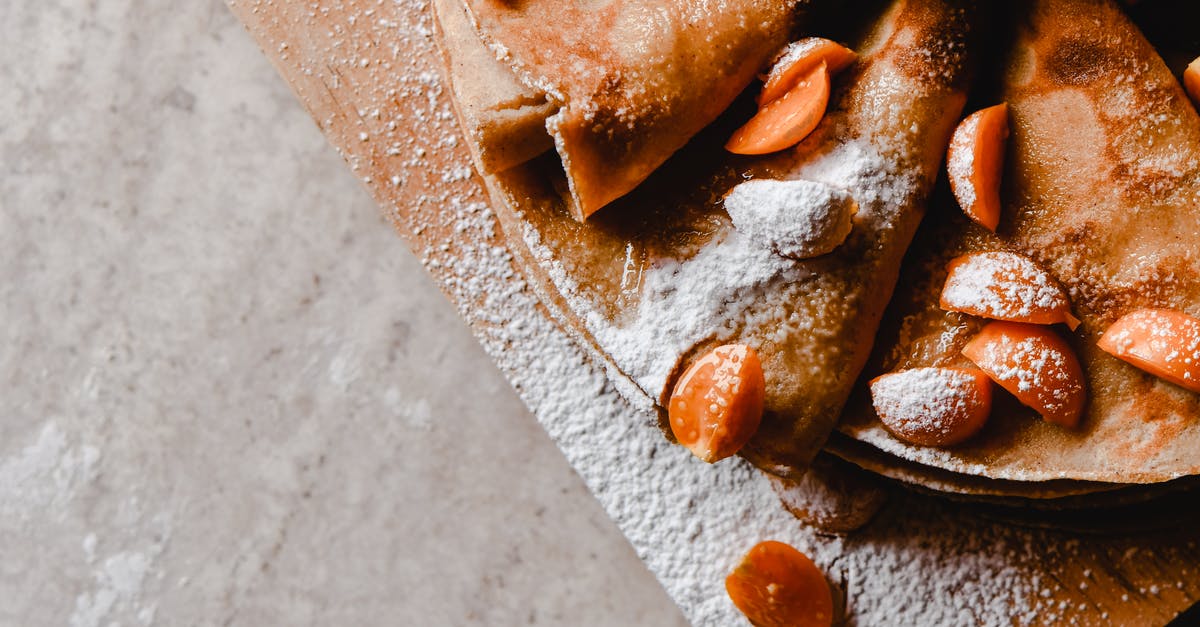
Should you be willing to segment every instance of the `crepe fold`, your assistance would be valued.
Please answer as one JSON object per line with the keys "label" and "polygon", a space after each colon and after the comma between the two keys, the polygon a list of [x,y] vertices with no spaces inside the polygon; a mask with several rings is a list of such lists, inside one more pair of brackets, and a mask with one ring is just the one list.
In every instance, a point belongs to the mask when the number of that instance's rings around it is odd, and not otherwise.
{"label": "crepe fold", "polygon": [[938,308],[947,260],[968,252],[1003,250],[1030,256],[1066,287],[1082,326],[1075,334],[1059,329],[1074,347],[1084,367],[1090,399],[1079,429],[1071,430],[1047,423],[1006,395],[999,395],[987,427],[967,444],[950,449],[917,448],[891,437],[875,417],[865,390],[852,402],[840,430],[845,434],[905,460],[963,474],[1017,481],[1078,480],[1113,483],[1152,483],[1200,473],[1200,396],[1151,376],[1100,351],[1095,344],[1104,330],[1121,316],[1139,308],[1168,308],[1200,316],[1200,120],[1175,78],[1144,37],[1113,2],[1105,0],[1035,0],[1014,4],[1021,16],[1005,69],[1003,98],[1010,106],[1012,131],[1004,177],[1004,211],[995,236],[967,221],[950,202],[932,216],[905,264],[905,270],[868,374],[923,366],[967,364],[958,353],[985,321]]}
{"label": "crepe fold", "polygon": [[[766,411],[760,432],[743,452],[757,466],[783,477],[800,477],[835,425],[852,386],[869,353],[879,320],[894,286],[900,263],[921,218],[950,134],[965,102],[970,41],[977,11],[975,3],[940,0],[901,0],[873,6],[876,24],[856,46],[860,60],[838,78],[828,114],[814,133],[795,149],[760,159],[729,155],[721,147],[733,129],[749,116],[752,104],[747,97],[698,136],[633,191],[584,224],[571,217],[569,194],[562,193],[563,171],[552,154],[485,177],[504,234],[531,285],[558,322],[609,367],[610,381],[630,398],[664,408],[676,379],[690,361],[721,343],[740,342],[757,348],[767,378]],[[852,193],[859,208],[848,240],[830,254],[802,261],[781,257],[734,229],[721,198],[746,178],[808,179]],[[864,16],[848,10],[856,24]]]}
{"label": "crepe fold", "polygon": [[571,214],[581,221],[636,187],[701,129],[711,123],[765,66],[791,35],[802,0],[596,0],[565,2],[554,0],[465,0],[480,36],[505,63],[509,64],[532,94],[544,94],[555,111],[543,121],[565,169]]}
{"label": "crepe fold", "polygon": [[553,140],[545,129],[545,121],[555,110],[543,94],[522,84],[509,66],[499,61],[478,36],[461,0],[435,0],[432,4],[439,36],[443,44],[440,48],[453,96],[452,101],[478,171],[485,173],[499,172],[528,161],[553,147]]}

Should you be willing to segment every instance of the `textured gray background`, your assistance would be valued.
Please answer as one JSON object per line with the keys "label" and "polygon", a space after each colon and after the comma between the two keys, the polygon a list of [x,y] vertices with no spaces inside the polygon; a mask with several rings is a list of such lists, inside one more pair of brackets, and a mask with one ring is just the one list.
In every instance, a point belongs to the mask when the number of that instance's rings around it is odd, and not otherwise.
{"label": "textured gray background", "polygon": [[221,2],[70,1],[0,3],[0,380],[0,625],[299,624],[682,625],[679,613],[487,358],[243,30]]}

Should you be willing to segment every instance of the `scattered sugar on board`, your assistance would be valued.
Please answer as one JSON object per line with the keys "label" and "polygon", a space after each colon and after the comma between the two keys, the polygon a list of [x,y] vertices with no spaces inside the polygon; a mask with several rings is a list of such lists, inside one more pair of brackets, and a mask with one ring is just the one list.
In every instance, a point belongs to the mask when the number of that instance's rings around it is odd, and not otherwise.
{"label": "scattered sugar on board", "polygon": [[[694,625],[717,626],[745,624],[723,589],[723,579],[751,545],[768,538],[788,542],[810,555],[849,596],[850,625],[1004,623],[1015,613],[1022,623],[1039,617],[1037,587],[1031,582],[1041,557],[1026,537],[999,525],[940,515],[932,503],[923,515],[907,512],[879,525],[889,538],[826,538],[801,525],[782,507],[765,477],[738,459],[711,467],[693,458],[685,449],[668,444],[654,425],[656,418],[647,407],[632,408],[581,349],[539,311],[536,300],[514,269],[512,258],[499,239],[495,215],[484,205],[468,198],[450,197],[443,208],[465,227],[464,240],[484,243],[455,245],[448,251],[427,250],[427,259],[441,261],[436,271],[468,320],[484,323],[483,344],[646,563]],[[746,254],[745,245],[724,247]]]}
{"label": "scattered sugar on board", "polygon": [[[388,165],[384,182],[399,176],[401,189],[431,189],[395,216],[402,227],[414,232],[451,226],[452,241],[422,250],[424,263],[480,334],[481,342],[651,569],[694,624],[718,626],[745,624],[723,590],[723,578],[752,544],[770,537],[787,542],[808,553],[849,596],[850,625],[921,624],[1005,624],[1067,619],[1067,614],[1041,596],[1044,591],[1060,592],[1057,584],[1040,578],[1040,564],[1050,555],[1074,556],[1079,545],[967,517],[936,501],[912,498],[911,507],[889,509],[864,533],[846,538],[825,538],[804,527],[782,508],[765,478],[738,459],[710,467],[662,438],[647,407],[634,407],[613,389],[614,382],[545,316],[500,238],[496,217],[475,188],[459,180],[458,165],[439,172],[419,149],[441,158],[449,150],[466,164],[466,153],[455,149],[457,131],[430,60],[436,58],[427,3],[419,0],[357,4],[360,24],[369,23],[374,41],[395,42],[379,48],[348,37],[348,29],[333,27],[326,49],[305,51],[299,43],[289,44],[289,60],[315,58],[332,61],[329,65],[298,66],[299,72],[337,86],[336,62],[353,63],[368,51],[377,84],[356,87],[387,113],[364,146],[345,156],[353,169],[379,160]],[[875,204],[866,208],[881,213],[905,191],[903,183],[871,187]],[[424,105],[398,111],[390,102],[412,103],[414,93],[424,97]],[[835,178],[851,160],[823,166]],[[868,160],[883,157],[854,147]],[[382,12],[378,20],[365,19],[373,9]],[[632,344],[629,351],[644,351],[645,344]],[[861,177],[880,176],[859,167]],[[313,8],[310,13],[328,13],[329,7]],[[407,116],[416,121],[388,125]]]}

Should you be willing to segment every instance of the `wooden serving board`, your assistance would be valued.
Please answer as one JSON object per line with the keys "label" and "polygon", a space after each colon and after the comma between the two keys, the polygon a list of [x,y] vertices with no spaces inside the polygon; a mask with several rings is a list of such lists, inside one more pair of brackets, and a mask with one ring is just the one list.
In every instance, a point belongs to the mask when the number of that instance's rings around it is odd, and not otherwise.
{"label": "wooden serving board", "polygon": [[[781,508],[764,479],[737,461],[702,469],[676,447],[667,446],[644,408],[629,406],[605,385],[603,372],[553,326],[526,287],[507,250],[456,127],[440,71],[432,18],[426,0],[351,0],[324,2],[230,0],[231,7],[340,153],[371,190],[377,202],[473,328],[476,335],[689,619],[698,624],[735,624],[740,620],[724,596],[721,579],[752,542],[770,537],[790,541],[814,557],[845,596],[849,624],[998,624],[1163,625],[1200,599],[1200,527],[1194,524],[1160,525],[1165,530],[1121,535],[1087,535],[1016,525],[991,519],[992,509],[949,502],[895,488],[886,507],[869,526],[846,538],[824,538],[801,526]],[[591,418],[588,426],[580,428],[579,411]]]}

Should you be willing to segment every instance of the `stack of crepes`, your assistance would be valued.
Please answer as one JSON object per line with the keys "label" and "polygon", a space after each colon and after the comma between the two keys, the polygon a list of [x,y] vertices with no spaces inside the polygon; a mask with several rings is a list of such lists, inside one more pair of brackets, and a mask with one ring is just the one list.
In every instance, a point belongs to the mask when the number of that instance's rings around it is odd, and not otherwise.
{"label": "stack of crepes", "polygon": [[[605,365],[619,391],[660,408],[661,420],[675,384],[689,363],[721,344],[753,345],[761,360],[766,384],[763,423],[741,454],[787,487],[800,484],[822,448],[871,471],[929,489],[967,496],[1061,502],[1082,494],[1124,492],[1122,485],[1170,482],[1200,472],[1200,395],[1169,384],[1095,349],[1098,336],[1125,312],[1152,306],[1200,316],[1200,121],[1175,77],[1117,5],[1103,0],[1034,0],[998,3],[940,0],[830,2],[791,0],[600,0],[568,4],[546,0],[434,0],[456,111],[514,254],[551,315]],[[1032,258],[1066,288],[1081,327],[1064,335],[1081,359],[1089,392],[1087,411],[1076,430],[1046,423],[1000,391],[984,431],[958,447],[919,447],[896,438],[878,421],[863,380],[897,369],[960,364],[962,346],[986,321],[941,310],[938,300],[948,259],[971,251],[1010,251]],[[835,81],[826,114],[815,131],[795,147],[758,158],[728,154],[721,145],[750,114],[758,77],[787,43],[806,35],[832,36],[848,43],[859,56]],[[722,199],[746,179],[805,180],[846,192],[858,204],[850,235],[833,252],[805,259],[783,257],[733,226]],[[951,135],[968,101],[1007,102],[1011,114],[1001,227],[993,234],[962,217],[949,194],[935,193]]]}
{"label": "stack of crepes", "polygon": [[[949,197],[937,202],[910,251],[863,380],[887,372],[920,367],[970,365],[960,352],[987,320],[942,310],[938,303],[950,260],[962,254],[1003,250],[1032,259],[1065,288],[1081,326],[1058,329],[1079,358],[1085,377],[1087,404],[1077,428],[1064,428],[1044,420],[1006,394],[999,397],[984,430],[958,447],[914,447],[889,434],[877,418],[864,383],[849,404],[830,449],[862,466],[907,482],[965,496],[1037,499],[1044,505],[1101,505],[1141,499],[1196,483],[1188,478],[1200,474],[1200,395],[1127,364],[1098,348],[1101,335],[1126,314],[1145,309],[1169,310],[1200,317],[1200,119],[1176,76],[1129,18],[1111,1],[1041,0],[1014,5],[991,100],[1009,104],[1011,132],[1004,169],[1001,224],[994,234],[966,219]],[[1182,361],[1190,347],[1179,346]]]}

